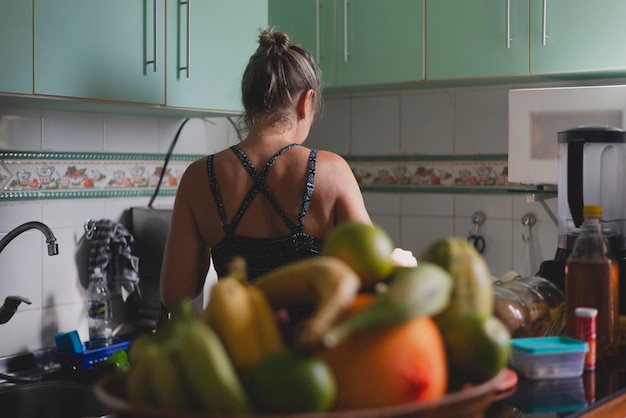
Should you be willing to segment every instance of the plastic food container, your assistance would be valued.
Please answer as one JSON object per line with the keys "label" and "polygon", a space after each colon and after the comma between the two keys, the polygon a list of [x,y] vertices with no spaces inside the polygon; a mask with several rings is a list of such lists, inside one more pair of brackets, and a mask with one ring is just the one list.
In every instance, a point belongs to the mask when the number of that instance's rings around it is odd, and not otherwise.
{"label": "plastic food container", "polygon": [[520,379],[517,389],[506,401],[513,406],[527,413],[571,412],[583,409],[588,406],[583,379],[583,377],[573,377],[569,378],[532,380],[526,379]]}
{"label": "plastic food container", "polygon": [[568,337],[532,337],[528,338],[512,339],[511,344],[512,349],[510,362],[512,367],[523,376],[530,379],[546,379],[582,376],[585,355],[589,348],[588,343]]}

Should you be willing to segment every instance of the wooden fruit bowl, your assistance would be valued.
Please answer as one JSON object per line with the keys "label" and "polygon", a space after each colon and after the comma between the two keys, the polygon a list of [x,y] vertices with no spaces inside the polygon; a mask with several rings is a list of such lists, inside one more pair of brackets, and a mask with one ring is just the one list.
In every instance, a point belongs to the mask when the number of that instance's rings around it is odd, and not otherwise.
{"label": "wooden fruit bowl", "polygon": [[471,418],[478,418],[483,417],[485,411],[495,398],[498,387],[506,376],[506,370],[502,370],[496,377],[482,383],[460,391],[447,394],[437,400],[413,402],[381,408],[338,411],[331,411],[324,413],[298,414],[291,415],[215,414],[204,414],[170,409],[131,402],[125,390],[126,384],[126,376],[122,374],[109,375],[98,382],[95,387],[95,395],[104,405],[108,407],[120,418],[258,418],[389,418],[456,418],[461,416]]}

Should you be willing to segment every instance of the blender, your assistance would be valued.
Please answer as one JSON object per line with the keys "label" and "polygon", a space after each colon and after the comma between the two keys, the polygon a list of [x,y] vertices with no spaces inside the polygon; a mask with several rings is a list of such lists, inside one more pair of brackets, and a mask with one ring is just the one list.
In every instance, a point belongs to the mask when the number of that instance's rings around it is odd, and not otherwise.
{"label": "blender", "polygon": [[613,253],[619,262],[620,278],[620,314],[626,313],[626,274],[626,132],[622,129],[605,126],[587,125],[558,132],[558,245],[554,259],[543,261],[537,275],[546,278],[563,290],[565,286],[565,263],[579,234],[583,219],[582,210],[584,205],[601,205],[603,233],[609,242]]}

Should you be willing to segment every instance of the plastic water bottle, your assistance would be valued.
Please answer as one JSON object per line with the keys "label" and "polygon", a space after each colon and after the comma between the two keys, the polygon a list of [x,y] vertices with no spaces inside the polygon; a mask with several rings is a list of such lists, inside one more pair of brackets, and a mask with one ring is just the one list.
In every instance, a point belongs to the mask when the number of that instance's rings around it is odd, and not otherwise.
{"label": "plastic water bottle", "polygon": [[89,349],[107,346],[112,343],[112,333],[111,322],[112,318],[111,299],[107,284],[103,274],[99,268],[95,268],[90,280],[88,288],[88,315],[89,337]]}

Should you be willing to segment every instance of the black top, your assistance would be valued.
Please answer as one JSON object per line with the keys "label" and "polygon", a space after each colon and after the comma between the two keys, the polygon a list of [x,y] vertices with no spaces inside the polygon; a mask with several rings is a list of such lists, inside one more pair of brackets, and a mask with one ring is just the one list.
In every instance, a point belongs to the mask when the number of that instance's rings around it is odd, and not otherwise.
{"label": "black top", "polygon": [[[227,265],[234,256],[242,256],[246,261],[249,280],[253,280],[264,273],[291,262],[304,258],[318,256],[320,252],[322,241],[303,232],[303,221],[308,209],[310,201],[314,188],[314,182],[317,150],[311,150],[309,157],[307,182],[298,217],[295,223],[290,220],[279,205],[265,182],[266,177],[275,160],[285,152],[298,144],[294,143],[282,148],[268,161],[260,172],[256,171],[252,163],[242,150],[236,145],[229,147],[237,156],[254,182],[230,223],[227,220],[216,177],[213,163],[214,155],[209,155],[207,161],[207,167],[211,191],[215,200],[224,230],[225,236],[212,250],[213,263],[219,278],[228,274]],[[262,194],[271,204],[290,230],[292,235],[276,238],[257,238],[238,235],[235,230],[243,215],[258,192]]]}

